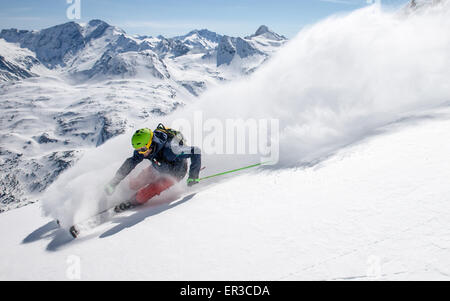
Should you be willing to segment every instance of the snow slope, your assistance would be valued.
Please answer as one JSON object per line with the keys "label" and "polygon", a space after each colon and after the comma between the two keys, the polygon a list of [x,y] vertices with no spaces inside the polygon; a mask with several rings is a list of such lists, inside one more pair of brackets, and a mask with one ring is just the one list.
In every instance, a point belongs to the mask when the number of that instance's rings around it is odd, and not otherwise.
{"label": "snow slope", "polygon": [[36,76],[40,76],[48,74],[52,72],[40,63],[33,52],[29,50],[21,48],[17,45],[13,43],[8,43],[3,39],[0,38],[0,81],[17,80]]}
{"label": "snow slope", "polygon": [[385,132],[339,151],[336,155],[313,168],[255,172],[241,175],[205,188],[197,194],[178,199],[169,205],[162,202],[173,200],[173,194],[167,193],[144,208],[126,213],[82,235],[78,240],[72,240],[64,230],[56,230],[54,222],[41,216],[40,204],[34,204],[4,213],[0,217],[0,229],[9,229],[0,235],[0,280],[46,279],[65,280],[72,275],[74,258],[80,262],[80,280],[330,280],[450,280],[450,187],[446,184],[450,176],[450,140],[446,138],[450,130],[450,110],[442,111],[433,118],[411,121],[408,127],[396,124],[384,128]]}

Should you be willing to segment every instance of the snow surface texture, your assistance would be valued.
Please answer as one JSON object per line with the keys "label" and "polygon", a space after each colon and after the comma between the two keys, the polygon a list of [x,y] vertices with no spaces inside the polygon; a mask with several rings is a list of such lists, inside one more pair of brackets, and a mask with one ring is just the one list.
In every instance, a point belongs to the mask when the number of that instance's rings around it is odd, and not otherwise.
{"label": "snow surface texture", "polygon": [[168,203],[174,199],[171,191],[163,194],[157,199],[136,211],[125,212],[111,221],[84,233],[73,241],[67,231],[57,228],[53,220],[40,216],[41,209],[38,203],[3,213],[0,219],[0,229],[9,229],[0,235],[0,280],[68,280],[72,279],[91,280],[398,280],[450,280],[450,226],[450,188],[445,184],[450,175],[450,140],[445,138],[450,130],[449,111],[440,112],[444,120],[433,119],[416,122],[407,128],[397,125],[385,129],[387,133],[366,139],[359,144],[340,150],[336,155],[313,168],[293,169],[245,174]]}
{"label": "snow surface texture", "polygon": [[[238,50],[225,64],[216,65],[223,59],[218,51],[222,36],[207,30],[195,30],[184,36],[173,38],[132,37],[120,29],[99,20],[92,20],[87,24],[67,23],[39,31],[31,31],[12,29],[0,31],[0,108],[3,114],[0,118],[0,184],[3,188],[0,194],[0,212],[35,201],[39,196],[61,173],[74,164],[82,156],[85,149],[98,146],[149,118],[153,120],[193,101],[207,89],[238,78],[252,72],[288,40],[284,38],[274,41],[268,34],[277,35],[269,30],[243,39],[234,37],[231,46]],[[16,80],[30,77],[31,79],[20,81]]]}
{"label": "snow surface texture", "polygon": [[0,81],[17,80],[27,78],[34,76],[38,76],[38,74],[45,74],[48,69],[41,65],[35,54],[27,49],[20,48],[17,45],[5,42],[3,39],[0,39]]}

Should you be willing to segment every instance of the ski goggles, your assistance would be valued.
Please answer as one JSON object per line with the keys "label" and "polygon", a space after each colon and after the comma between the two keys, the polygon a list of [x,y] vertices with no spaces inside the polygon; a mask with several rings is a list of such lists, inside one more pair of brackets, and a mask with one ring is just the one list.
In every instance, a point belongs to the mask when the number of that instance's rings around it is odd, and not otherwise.
{"label": "ski goggles", "polygon": [[144,154],[149,150],[151,149],[152,140],[150,140],[146,146],[145,146],[141,148],[135,150],[137,150],[139,154]]}

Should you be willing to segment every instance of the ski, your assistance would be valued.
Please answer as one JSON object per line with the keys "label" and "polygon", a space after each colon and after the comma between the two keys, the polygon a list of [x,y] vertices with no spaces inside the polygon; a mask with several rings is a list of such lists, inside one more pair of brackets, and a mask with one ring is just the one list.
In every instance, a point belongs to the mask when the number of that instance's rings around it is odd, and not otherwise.
{"label": "ski", "polygon": [[[82,229],[84,230],[95,227],[108,220],[113,216],[120,213],[133,208],[137,206],[121,206],[126,203],[126,202],[120,204],[110,208],[108,208],[98,213],[70,226],[69,231],[73,238],[77,238],[79,235]],[[58,227],[62,227],[59,219],[54,220],[58,226]]]}
{"label": "ski", "polygon": [[[77,238],[83,230],[91,229],[111,219],[111,217],[131,209],[138,207],[140,205],[131,205],[129,200],[125,202],[121,203],[112,207],[106,209],[86,219],[74,224],[69,228],[69,232],[73,238]],[[55,220],[59,227],[61,227],[59,220]],[[192,193],[193,189],[189,189],[189,193]],[[203,167],[199,170],[203,170],[207,167]]]}
{"label": "ski", "polygon": [[68,229],[73,238],[77,238],[82,231],[82,230],[86,230],[91,229],[111,219],[111,217],[136,207],[137,206],[123,206],[121,205],[128,203],[126,202],[120,204],[102,211],[84,220],[74,224]]}

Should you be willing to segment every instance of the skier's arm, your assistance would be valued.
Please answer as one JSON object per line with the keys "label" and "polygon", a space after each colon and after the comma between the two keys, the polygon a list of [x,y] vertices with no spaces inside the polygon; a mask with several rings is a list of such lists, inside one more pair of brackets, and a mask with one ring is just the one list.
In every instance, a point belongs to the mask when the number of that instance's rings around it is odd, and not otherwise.
{"label": "skier's arm", "polygon": [[143,161],[144,157],[144,156],[135,151],[132,157],[129,158],[125,160],[125,161],[120,168],[119,168],[114,177],[114,178],[108,183],[114,187],[118,185],[138,164]]}
{"label": "skier's arm", "polygon": [[177,159],[190,159],[191,161],[189,173],[189,178],[194,179],[199,179],[199,174],[201,167],[201,152],[200,148],[193,146],[177,146],[175,151],[168,147],[165,151],[165,156],[169,161],[173,161]]}

